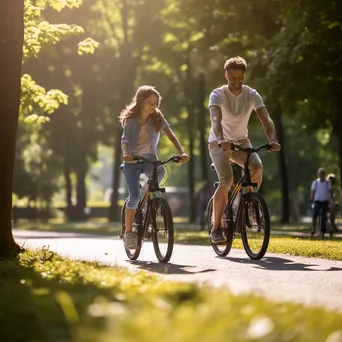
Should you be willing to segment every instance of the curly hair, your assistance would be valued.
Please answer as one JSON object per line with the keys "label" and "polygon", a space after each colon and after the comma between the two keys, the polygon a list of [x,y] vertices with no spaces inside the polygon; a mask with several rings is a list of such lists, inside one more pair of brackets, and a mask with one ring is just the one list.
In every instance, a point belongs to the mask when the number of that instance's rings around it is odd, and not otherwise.
{"label": "curly hair", "polygon": [[157,98],[157,107],[151,115],[153,125],[156,131],[160,131],[162,123],[161,117],[161,113],[159,109],[159,106],[162,98],[158,91],[152,86],[146,85],[142,85],[144,86],[139,87],[134,96],[132,100],[121,112],[119,118],[122,127],[124,127],[125,123],[128,118],[134,118],[139,116],[144,100],[154,94]]}

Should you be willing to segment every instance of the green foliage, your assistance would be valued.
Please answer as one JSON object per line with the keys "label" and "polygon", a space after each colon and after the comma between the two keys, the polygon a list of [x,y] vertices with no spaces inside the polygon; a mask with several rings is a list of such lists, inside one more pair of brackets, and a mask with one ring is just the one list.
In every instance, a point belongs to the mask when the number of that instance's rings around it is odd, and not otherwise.
{"label": "green foliage", "polygon": [[[46,20],[42,20],[43,13],[49,6],[55,10],[60,11],[65,8],[78,8],[81,4],[83,0],[38,0],[34,3],[29,0],[25,0],[25,4],[24,21],[25,25],[24,38],[23,57],[24,63],[31,58],[37,58],[42,49],[51,46],[55,45],[64,38],[84,33],[84,29],[80,25],[58,24],[52,24]],[[42,87],[36,84],[29,75],[24,74],[22,80],[22,86],[21,117],[25,117],[27,122],[31,122],[43,123],[48,121],[46,115],[51,113],[58,109],[61,104],[67,104],[67,96],[62,91],[53,89],[47,91]],[[99,43],[89,37],[78,43],[78,54],[93,54]]]}
{"label": "green foliage", "polygon": [[62,258],[45,247],[41,250],[29,251],[10,261],[0,261],[0,282],[1,286],[0,315],[2,326],[2,335],[4,340],[45,340],[92,341],[106,342],[115,340],[122,341],[159,341],[162,335],[165,342],[178,341],[194,342],[226,340],[228,335],[230,340],[243,342],[256,341],[300,341],[309,339],[314,342],[329,340],[329,336],[340,336],[341,314],[317,308],[305,308],[297,304],[271,302],[252,295],[234,295],[225,289],[219,289],[188,283],[170,282],[146,272],[129,273],[126,269],[110,267],[94,262],[83,262]]}
{"label": "green foliage", "polygon": [[43,123],[49,121],[49,118],[44,114],[50,114],[59,108],[60,104],[68,105],[68,97],[61,91],[56,89],[52,89],[47,91],[42,87],[36,84],[30,75],[24,74],[22,77],[22,82],[21,111],[21,115],[25,118],[25,122],[30,122]]}

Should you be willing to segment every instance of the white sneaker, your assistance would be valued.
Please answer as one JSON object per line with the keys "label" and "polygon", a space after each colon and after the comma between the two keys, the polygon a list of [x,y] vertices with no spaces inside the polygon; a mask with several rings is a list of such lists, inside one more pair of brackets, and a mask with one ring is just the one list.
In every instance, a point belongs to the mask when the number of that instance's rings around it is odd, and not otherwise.
{"label": "white sneaker", "polygon": [[137,245],[135,236],[133,232],[127,232],[125,235],[124,240],[124,244],[126,249],[138,249],[138,245]]}
{"label": "white sneaker", "polygon": [[[257,224],[257,219],[255,210],[254,206],[249,205],[248,211],[248,215],[250,220],[250,222],[252,225]],[[261,221],[263,214],[262,216],[262,212],[258,209],[256,210],[259,210],[259,218]]]}

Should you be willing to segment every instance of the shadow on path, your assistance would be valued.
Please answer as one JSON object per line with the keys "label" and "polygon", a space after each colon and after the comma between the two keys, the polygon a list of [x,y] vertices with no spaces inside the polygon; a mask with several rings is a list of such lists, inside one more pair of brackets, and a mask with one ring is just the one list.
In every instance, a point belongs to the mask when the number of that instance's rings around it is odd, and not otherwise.
{"label": "shadow on path", "polygon": [[[255,268],[263,270],[286,271],[342,271],[342,268],[335,267],[331,267],[327,268],[325,266],[321,266],[316,264],[308,264],[296,262],[292,260],[278,257],[266,257],[261,260],[252,260],[247,258],[227,257],[225,259],[232,262],[247,264],[255,265]],[[315,268],[319,266],[321,268]]]}
{"label": "shadow on path", "polygon": [[181,265],[170,263],[163,263],[147,261],[130,261],[131,264],[138,266],[138,268],[149,271],[162,274],[192,274],[212,272],[216,271],[216,269],[211,269],[213,268],[208,269],[200,270],[199,271],[193,270],[196,266],[188,265]]}

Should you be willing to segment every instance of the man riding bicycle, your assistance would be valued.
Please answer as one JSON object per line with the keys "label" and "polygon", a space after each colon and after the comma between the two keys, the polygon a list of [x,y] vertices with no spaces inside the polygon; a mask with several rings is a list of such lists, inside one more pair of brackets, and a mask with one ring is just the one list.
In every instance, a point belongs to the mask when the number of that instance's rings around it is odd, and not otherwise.
{"label": "man riding bicycle", "polygon": [[[248,122],[253,109],[262,124],[269,142],[272,146],[270,151],[279,151],[281,147],[276,138],[276,133],[274,124],[263,102],[263,100],[256,90],[242,84],[247,70],[247,62],[241,57],[234,57],[227,60],[224,65],[225,73],[225,77],[228,83],[212,91],[209,98],[209,106],[211,122],[211,127],[209,135],[209,153],[216,170],[219,180],[219,185],[215,192],[213,200],[214,221],[210,236],[213,243],[222,243],[226,241],[221,227],[221,218],[227,203],[227,195],[233,182],[233,178],[231,165],[231,161],[243,167],[246,158],[246,154],[240,151],[236,152],[231,151],[230,147],[232,142],[245,148],[253,146],[248,138]],[[250,160],[251,180],[260,186],[262,179],[262,164],[258,154],[253,154]]]}

